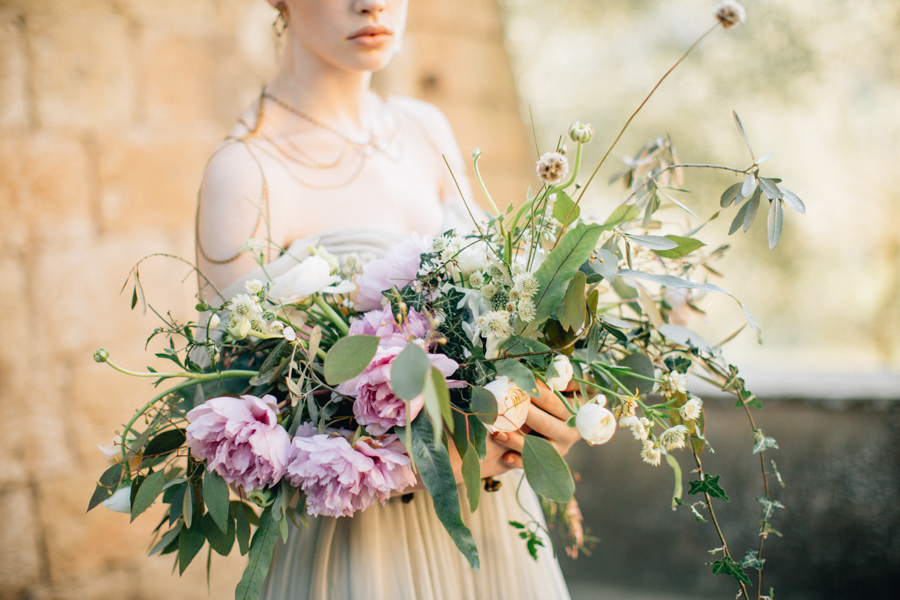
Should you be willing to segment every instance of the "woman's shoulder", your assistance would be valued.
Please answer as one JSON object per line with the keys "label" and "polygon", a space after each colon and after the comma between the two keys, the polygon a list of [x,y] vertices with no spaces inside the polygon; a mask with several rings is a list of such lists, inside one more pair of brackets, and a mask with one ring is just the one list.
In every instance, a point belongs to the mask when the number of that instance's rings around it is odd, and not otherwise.
{"label": "woman's shoulder", "polygon": [[401,96],[390,96],[385,99],[388,105],[393,106],[415,122],[432,141],[439,147],[443,148],[455,146],[455,139],[448,119],[438,107],[426,101],[414,98]]}

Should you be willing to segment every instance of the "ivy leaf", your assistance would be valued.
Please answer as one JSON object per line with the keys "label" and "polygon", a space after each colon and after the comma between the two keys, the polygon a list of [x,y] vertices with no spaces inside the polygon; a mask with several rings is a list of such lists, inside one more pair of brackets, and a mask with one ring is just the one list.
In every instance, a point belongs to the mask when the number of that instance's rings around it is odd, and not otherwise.
{"label": "ivy leaf", "polygon": [[765,559],[758,558],[758,552],[753,550],[748,550],[745,556],[742,560],[740,564],[741,568],[753,568],[758,570],[762,570]]}
{"label": "ivy leaf", "polygon": [[747,585],[752,585],[748,576],[741,570],[741,566],[728,557],[725,557],[712,563],[706,563],[712,565],[713,574],[731,575],[736,580]]}
{"label": "ivy leaf", "polygon": [[763,506],[764,514],[763,519],[768,520],[774,513],[776,508],[785,508],[783,504],[776,500],[771,500],[766,497],[757,497],[756,501],[761,503]]}
{"label": "ivy leaf", "polygon": [[724,491],[718,484],[720,475],[711,476],[713,475],[706,474],[703,479],[690,482],[690,489],[688,493],[692,495],[703,493],[707,493],[712,497],[728,502],[729,500]]}
{"label": "ivy leaf", "polygon": [[753,455],[764,451],[770,448],[775,449],[779,449],[778,443],[774,438],[765,436],[761,429],[754,430],[754,442]]}

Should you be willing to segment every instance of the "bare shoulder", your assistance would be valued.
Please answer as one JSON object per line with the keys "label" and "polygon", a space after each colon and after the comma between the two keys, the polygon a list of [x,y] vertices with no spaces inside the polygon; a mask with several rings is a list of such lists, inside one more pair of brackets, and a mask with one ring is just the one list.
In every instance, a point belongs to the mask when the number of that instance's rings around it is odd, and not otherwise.
{"label": "bare shoulder", "polygon": [[433,142],[443,149],[451,149],[456,148],[456,140],[449,122],[445,115],[439,108],[428,102],[410,97],[393,96],[388,99],[389,104],[393,104],[418,123],[426,132]]}

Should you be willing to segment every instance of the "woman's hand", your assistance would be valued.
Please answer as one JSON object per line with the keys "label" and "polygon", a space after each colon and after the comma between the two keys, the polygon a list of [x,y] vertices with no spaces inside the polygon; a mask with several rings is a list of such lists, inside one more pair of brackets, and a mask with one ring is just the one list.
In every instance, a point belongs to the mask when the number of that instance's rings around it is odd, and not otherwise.
{"label": "woman's hand", "polygon": [[[493,434],[493,440],[504,447],[503,463],[510,468],[523,468],[521,453],[524,447],[524,436],[529,430],[539,433],[551,443],[564,457],[572,445],[580,439],[577,429],[565,425],[571,414],[558,397],[544,384],[539,381],[538,386],[540,395],[532,398],[532,402],[523,428],[524,432],[500,432]],[[565,391],[574,391],[578,389],[578,384],[572,381]],[[570,402],[575,409],[581,404],[576,395]]]}

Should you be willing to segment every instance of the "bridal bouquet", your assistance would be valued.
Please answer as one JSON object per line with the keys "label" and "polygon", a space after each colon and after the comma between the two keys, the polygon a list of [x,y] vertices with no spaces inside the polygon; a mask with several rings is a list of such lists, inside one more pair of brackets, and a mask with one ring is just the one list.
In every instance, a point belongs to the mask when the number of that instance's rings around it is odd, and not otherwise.
{"label": "bridal bouquet", "polygon": [[[498,484],[480,473],[488,432],[519,430],[540,385],[552,391],[572,415],[568,421],[590,445],[606,443],[619,428],[631,432],[643,461],[657,467],[664,460],[675,472],[672,508],[686,503],[698,520],[715,519],[713,500],[728,501],[718,477],[704,471],[699,457],[708,446],[702,400],[687,388],[689,371],[736,395],[751,424],[756,455],[778,444],[755,426],[750,408],[760,406],[721,351],[685,326],[704,295],[729,293],[706,280],[725,248],[709,250],[695,234],[722,211],[716,212],[690,231],[675,230],[659,213],[671,207],[699,219],[693,210],[675,198],[688,168],[725,168],[741,176],[721,197],[721,210],[738,207],[729,233],[748,229],[766,205],[769,247],[779,242],[786,205],[803,213],[803,203],[777,179],[761,175],[762,156],[745,168],[679,163],[669,138],[659,138],[642,147],[615,179],[624,182],[625,199],[601,219],[582,215],[580,201],[600,164],[584,185],[578,184],[583,146],[593,140],[592,126],[575,123],[567,132],[575,157],[561,142],[535,165],[541,186],[519,205],[500,210],[478,173],[479,150],[472,154],[477,181],[491,209],[486,219],[473,218],[477,232],[448,231],[434,238],[413,235],[373,261],[356,255],[335,256],[318,246],[282,276],[247,281],[243,292],[215,306],[200,301],[201,321],[180,323],[167,316],[153,335],[167,335],[170,344],[159,356],[177,365],[174,372],[133,372],[114,363],[104,348],[94,358],[128,374],[182,382],[158,394],[138,410],[105,451],[110,465],[100,478],[88,510],[100,504],[136,517],[160,499],[164,509],[150,553],[173,554],[182,573],[207,543],[211,552],[228,555],[235,546],[251,558],[235,597],[257,598],[279,535],[286,538],[290,525],[303,529],[308,515],[350,516],[422,482],[452,540],[476,570],[479,551],[462,519],[458,485],[451,463],[451,448],[461,457],[461,474],[469,510],[477,510],[481,492]],[[522,457],[525,478],[550,509],[571,525],[572,552],[584,545],[572,473],[553,445],[541,436],[526,435]],[[722,545],[712,571],[737,578],[745,595],[751,582],[743,569],[762,569],[761,546],[742,557],[731,553],[716,522]],[[527,523],[512,522],[532,553],[544,542],[538,517]],[[698,474],[685,499],[676,451],[692,454]],[[739,4],[725,1],[716,16],[727,28],[743,18]],[[767,480],[760,540],[773,531],[767,521],[781,504],[769,497]],[[135,266],[133,306],[147,307]],[[262,240],[245,244],[263,266]],[[761,335],[749,311],[743,309],[749,327]],[[748,140],[736,113],[737,131]]]}

